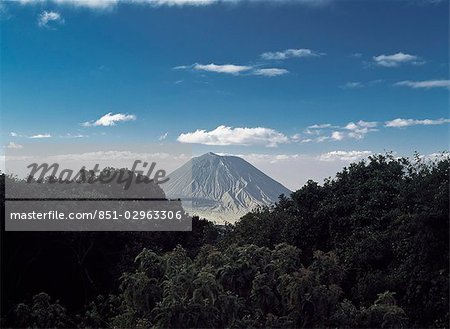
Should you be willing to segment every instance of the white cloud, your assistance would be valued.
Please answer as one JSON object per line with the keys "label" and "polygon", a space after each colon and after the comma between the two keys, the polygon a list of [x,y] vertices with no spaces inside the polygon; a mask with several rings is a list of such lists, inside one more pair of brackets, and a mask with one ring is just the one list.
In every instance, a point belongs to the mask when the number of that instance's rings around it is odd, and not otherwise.
{"label": "white cloud", "polygon": [[377,122],[369,122],[361,120],[355,123],[353,122],[348,123],[345,127],[345,129],[352,130],[356,131],[362,128],[373,128],[377,126]]}
{"label": "white cloud", "polygon": [[325,55],[323,53],[319,53],[309,49],[287,49],[283,51],[273,52],[266,52],[262,54],[261,53],[261,58],[267,60],[282,60],[290,58],[316,57],[323,55]]}
{"label": "white cloud", "polygon": [[310,135],[320,135],[322,133],[322,129],[321,128],[317,128],[311,129],[307,128],[304,132],[305,134]]}
{"label": "white cloud", "polygon": [[15,142],[10,142],[7,146],[8,149],[22,149],[23,147],[23,145],[14,143]]}
{"label": "white cloud", "polygon": [[[366,134],[370,132],[377,131],[376,127],[378,126],[378,122],[372,122],[360,120],[356,122],[350,122],[344,126],[337,126],[329,124],[318,124],[309,126],[305,133],[309,135],[314,135],[319,136],[314,139],[316,142],[333,141],[341,141],[345,139],[362,139]],[[334,129],[330,135],[329,134],[329,130]]]}
{"label": "white cloud", "polygon": [[273,52],[266,52],[261,54],[261,58],[265,60],[284,60],[290,58],[314,57],[317,57],[325,54],[319,53],[314,51],[310,49],[287,49],[283,51]]}
{"label": "white cloud", "polygon": [[315,124],[307,127],[310,129],[322,129],[334,127],[332,125],[327,123],[328,124]]}
{"label": "white cloud", "polygon": [[165,140],[168,136],[168,132],[165,132],[165,133],[160,136],[159,136],[158,140],[161,141]]}
{"label": "white cloud", "polygon": [[[60,5],[65,5],[82,8],[86,8],[94,10],[110,10],[114,8],[119,4],[126,4],[147,5],[155,7],[167,6],[171,7],[176,6],[205,6],[217,4],[235,4],[251,2],[252,3],[268,3],[264,0],[19,0],[20,3],[29,5],[43,3],[50,3]],[[287,3],[303,5],[313,7],[319,7],[332,2],[332,0],[277,0],[276,3]]]}
{"label": "white cloud", "polygon": [[65,135],[59,136],[62,138],[83,138],[88,137],[87,135],[79,134],[74,134],[68,133]]}
{"label": "white cloud", "polygon": [[132,114],[124,114],[120,113],[114,114],[110,112],[101,117],[95,121],[90,121],[82,123],[82,125],[87,127],[94,126],[114,126],[119,122],[132,121],[136,120],[136,116]]}
{"label": "white cloud", "polygon": [[175,70],[182,70],[192,68],[192,66],[184,65],[179,65],[181,66],[176,66],[172,68]]}
{"label": "white cloud", "polygon": [[326,136],[320,136],[316,138],[315,141],[320,143],[323,142],[324,142],[330,139],[332,137]]}
{"label": "white cloud", "polygon": [[308,143],[313,141],[313,139],[309,138],[305,138],[300,134],[295,134],[291,136],[290,139],[292,142],[301,143]]}
{"label": "white cloud", "polygon": [[212,63],[208,64],[202,64],[196,63],[192,65],[187,65],[177,66],[172,69],[176,70],[191,69],[198,71],[212,72],[216,73],[229,74],[236,76],[245,73],[248,75],[255,75],[272,77],[277,76],[283,75],[289,73],[289,71],[285,69],[279,68],[256,68],[253,66],[246,65],[224,64],[216,64]]}
{"label": "white cloud", "polygon": [[201,71],[203,71],[221,73],[236,75],[240,74],[239,73],[251,70],[253,68],[250,66],[237,65],[231,64],[217,65],[213,63],[209,64],[205,64],[207,65],[199,64],[194,64],[193,69]]}
{"label": "white cloud", "polygon": [[352,150],[354,151],[333,151],[322,154],[317,158],[321,161],[340,161],[351,162],[360,160],[369,156],[372,155],[372,151],[358,151]]}
{"label": "white cloud", "polygon": [[342,86],[340,86],[344,89],[353,89],[360,88],[364,87],[364,84],[361,82],[348,82],[346,83]]}
{"label": "white cloud", "polygon": [[133,0],[124,0],[126,1],[120,0],[18,0],[23,5],[30,5],[46,3],[50,3],[58,5],[66,5],[76,7],[82,7],[92,9],[110,9],[116,6],[120,2],[125,2],[129,3],[134,2],[138,2]]}
{"label": "white cloud", "polygon": [[10,136],[13,137],[20,137],[34,139],[38,139],[55,137],[62,138],[82,138],[89,137],[89,136],[81,134],[74,134],[68,133],[64,135],[54,136],[48,133],[37,134],[33,135],[21,135],[15,132],[10,132]]}
{"label": "white cloud", "polygon": [[350,122],[342,126],[338,126],[328,123],[311,125],[301,134],[297,133],[289,136],[270,128],[259,127],[255,128],[233,128],[222,125],[210,131],[202,130],[180,134],[176,141],[184,143],[195,143],[207,145],[264,145],[270,147],[275,147],[280,144],[289,143],[329,142],[355,139],[357,140],[362,139],[371,132],[375,132],[384,127],[404,127],[416,125],[441,125],[446,123],[450,123],[450,119],[446,119],[442,118],[433,120],[429,119],[420,120],[410,119],[402,119],[398,118],[393,120],[382,123],[375,121],[367,121],[361,120],[354,122]]}
{"label": "white cloud", "polygon": [[354,81],[348,82],[343,85],[340,86],[340,88],[345,89],[358,89],[362,88],[371,87],[384,81],[385,80],[379,79],[374,79],[376,80],[364,81],[365,82],[359,81]]}
{"label": "white cloud", "polygon": [[291,136],[291,140],[295,142],[300,142],[302,140],[302,136],[299,134],[293,134],[295,135]]}
{"label": "white cloud", "polygon": [[39,134],[33,135],[28,138],[32,139],[38,139],[49,138],[53,137],[50,135],[52,134],[46,133],[43,134]]}
{"label": "white cloud", "polygon": [[416,64],[416,65],[425,63],[419,58],[420,57],[414,55],[408,54],[402,52],[398,52],[398,53],[390,55],[384,55],[374,56],[373,59],[376,65],[387,67],[396,67],[400,65],[401,64],[407,63],[412,64]]}
{"label": "white cloud", "polygon": [[52,23],[63,24],[64,20],[60,14],[60,13],[52,11],[43,11],[38,17],[38,26],[43,27],[49,27],[51,22]]}
{"label": "white cloud", "polygon": [[136,0],[133,2],[148,3],[154,6],[184,6],[182,5],[200,6],[209,5],[214,3],[218,1],[215,0]]}
{"label": "white cloud", "polygon": [[450,80],[434,80],[416,81],[404,80],[406,81],[401,81],[394,84],[396,86],[404,86],[413,88],[417,89],[418,88],[423,88],[427,89],[434,88],[450,88]]}
{"label": "white cloud", "polygon": [[370,132],[377,131],[376,127],[378,126],[378,122],[369,122],[361,120],[357,122],[356,123],[352,122],[349,123],[343,128],[350,131],[346,135],[351,138],[359,139],[363,138],[366,134]]}
{"label": "white cloud", "polygon": [[192,143],[208,145],[263,145],[269,147],[275,147],[281,144],[289,142],[289,138],[283,134],[271,128],[259,127],[254,128],[240,127],[234,128],[222,125],[213,130],[209,131],[199,129],[194,132],[184,133],[180,134],[177,140],[183,143]]}
{"label": "white cloud", "polygon": [[258,69],[253,72],[254,76],[255,75],[269,76],[270,77],[283,75],[289,73],[289,71],[285,69],[275,68],[267,68],[263,69]]}
{"label": "white cloud", "polygon": [[345,137],[344,133],[339,131],[333,131],[331,135],[331,139],[336,141],[340,141],[344,139]]}
{"label": "white cloud", "polygon": [[450,119],[446,119],[442,118],[438,119],[425,119],[421,120],[413,119],[406,119],[398,118],[393,120],[385,122],[385,126],[388,127],[392,127],[399,128],[417,125],[440,125],[448,123],[450,123]]}

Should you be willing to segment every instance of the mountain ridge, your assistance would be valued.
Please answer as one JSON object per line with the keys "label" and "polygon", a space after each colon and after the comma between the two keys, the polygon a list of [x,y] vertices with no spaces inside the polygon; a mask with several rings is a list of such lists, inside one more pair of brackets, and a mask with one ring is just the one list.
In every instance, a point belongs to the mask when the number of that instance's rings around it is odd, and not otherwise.
{"label": "mountain ridge", "polygon": [[167,196],[171,198],[179,198],[185,201],[185,209],[193,215],[197,215],[220,222],[227,221],[234,221],[256,207],[274,204],[281,194],[289,195],[291,191],[243,159],[237,156],[224,156],[209,152],[198,157],[193,158],[179,168],[168,175],[169,181],[163,187]]}

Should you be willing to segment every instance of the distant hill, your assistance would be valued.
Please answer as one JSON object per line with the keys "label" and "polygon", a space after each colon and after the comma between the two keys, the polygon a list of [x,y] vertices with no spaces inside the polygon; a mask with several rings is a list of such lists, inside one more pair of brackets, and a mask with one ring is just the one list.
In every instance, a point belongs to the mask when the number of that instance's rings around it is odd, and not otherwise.
{"label": "distant hill", "polygon": [[193,200],[191,205],[186,204],[185,209],[192,214],[198,215],[217,222],[235,221],[241,216],[258,206],[274,204],[281,194],[290,195],[291,191],[243,159],[235,156],[222,156],[212,153],[208,153],[192,159],[169,175],[169,182],[162,186],[168,198],[180,198],[184,200]]}

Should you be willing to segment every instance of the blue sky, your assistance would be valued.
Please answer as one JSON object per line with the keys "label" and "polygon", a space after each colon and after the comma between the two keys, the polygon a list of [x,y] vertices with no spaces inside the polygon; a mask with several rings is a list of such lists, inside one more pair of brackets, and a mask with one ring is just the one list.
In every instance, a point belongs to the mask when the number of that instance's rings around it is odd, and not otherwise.
{"label": "blue sky", "polygon": [[[1,41],[2,141],[8,147],[17,147],[28,142],[55,142],[75,138],[93,142],[138,141],[192,144],[195,155],[209,151],[241,155],[293,189],[308,177],[320,179],[349,161],[387,150],[410,156],[415,150],[425,155],[449,149],[449,52],[449,2],[436,0],[392,1],[283,0],[279,1],[240,0],[226,1],[211,0],[85,1],[38,1],[1,2]],[[301,178],[292,176],[296,166],[312,167]]]}

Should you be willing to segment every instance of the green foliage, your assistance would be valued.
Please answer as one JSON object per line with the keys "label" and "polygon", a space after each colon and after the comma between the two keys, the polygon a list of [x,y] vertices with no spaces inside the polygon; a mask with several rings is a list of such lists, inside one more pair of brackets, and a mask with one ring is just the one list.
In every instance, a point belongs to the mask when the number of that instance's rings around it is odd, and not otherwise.
{"label": "green foliage", "polygon": [[394,297],[395,293],[387,291],[386,292],[379,294],[377,300],[368,308],[362,310],[360,316],[361,320],[360,321],[365,324],[366,327],[373,328],[405,328],[407,324],[408,319],[403,309],[396,305],[396,301]]}
{"label": "green foliage", "polygon": [[22,303],[17,305],[15,312],[18,326],[22,327],[39,328],[58,328],[70,326],[71,321],[69,319],[65,308],[59,304],[59,300],[52,304],[50,296],[45,293],[40,293],[32,297],[31,304]]}
{"label": "green foliage", "polygon": [[[301,258],[304,265],[313,264],[317,250],[325,252],[333,251],[341,270],[327,276],[331,279],[340,278],[344,297],[358,307],[369,308],[380,293],[395,290],[399,305],[411,320],[409,325],[426,326],[446,326],[448,321],[449,267],[448,261],[449,241],[449,158],[444,156],[435,162],[416,155],[414,159],[397,159],[389,154],[373,157],[367,162],[354,163],[337,174],[335,178],[326,180],[323,186],[311,181],[299,190],[293,193],[290,199],[283,198],[275,207],[260,210],[247,215],[236,225],[232,241],[238,244],[251,242],[263,246],[272,247],[280,243],[288,243],[302,250]],[[352,313],[349,305],[339,304],[341,315]],[[347,322],[347,326],[353,326],[352,322]]]}
{"label": "green foliage", "polygon": [[[243,217],[236,225],[217,228],[205,223],[195,222],[193,234],[170,251],[143,249],[121,277],[119,292],[106,298],[100,297],[88,305],[86,313],[79,318],[80,327],[155,328],[359,328],[447,327],[448,323],[449,265],[448,261],[449,239],[449,158],[429,163],[417,156],[414,160],[398,159],[389,154],[351,165],[321,185],[311,181],[289,197],[281,197],[277,205],[256,210]],[[34,299],[32,305],[20,304],[16,310],[22,326],[69,326],[65,310],[58,303],[50,304],[48,296]]]}

